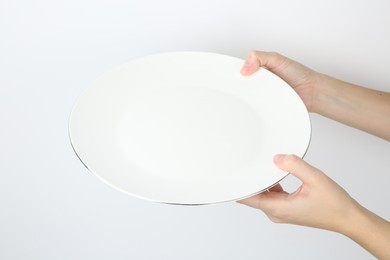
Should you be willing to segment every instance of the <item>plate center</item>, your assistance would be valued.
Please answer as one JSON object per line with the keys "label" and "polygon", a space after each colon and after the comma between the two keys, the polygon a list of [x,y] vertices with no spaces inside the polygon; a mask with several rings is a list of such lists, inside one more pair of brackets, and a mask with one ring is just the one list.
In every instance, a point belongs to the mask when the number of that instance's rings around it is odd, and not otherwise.
{"label": "plate center", "polygon": [[188,86],[177,86],[173,87],[156,88],[139,97],[121,116],[117,126],[117,140],[129,163],[149,175],[156,175],[176,181],[200,181],[240,174],[240,169],[258,157],[261,150],[262,138],[262,121],[254,109],[241,100],[227,93],[212,88]]}

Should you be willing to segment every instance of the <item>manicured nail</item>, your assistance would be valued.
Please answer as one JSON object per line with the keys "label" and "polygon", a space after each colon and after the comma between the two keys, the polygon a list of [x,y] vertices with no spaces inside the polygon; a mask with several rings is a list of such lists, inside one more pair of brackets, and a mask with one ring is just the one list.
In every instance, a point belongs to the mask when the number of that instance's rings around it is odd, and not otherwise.
{"label": "manicured nail", "polygon": [[255,56],[251,53],[250,53],[247,58],[245,62],[242,67],[241,72],[241,73],[245,74],[249,71],[251,66],[253,66],[253,64],[254,64],[256,60]]}
{"label": "manicured nail", "polygon": [[247,59],[243,65],[243,69],[244,68],[250,67],[252,63],[251,62],[251,61]]}
{"label": "manicured nail", "polygon": [[283,158],[287,155],[283,154],[276,154],[273,158],[274,163],[277,164],[282,160],[283,160]]}
{"label": "manicured nail", "polygon": [[241,69],[241,73],[244,73],[245,74],[249,68],[250,68],[251,64],[248,60],[246,60]]}

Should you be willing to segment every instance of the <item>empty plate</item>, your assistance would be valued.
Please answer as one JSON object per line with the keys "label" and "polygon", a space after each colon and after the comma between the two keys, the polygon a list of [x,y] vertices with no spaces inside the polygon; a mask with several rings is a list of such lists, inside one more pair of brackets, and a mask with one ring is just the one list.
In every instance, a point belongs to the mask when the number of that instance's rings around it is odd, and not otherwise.
{"label": "empty plate", "polygon": [[251,76],[243,76],[239,73],[244,60],[224,55],[199,52],[174,52],[149,56],[133,60],[104,73],[79,98],[72,111],[69,124],[70,139],[75,152],[87,168],[104,182],[124,192],[143,199],[165,203],[195,205],[238,200],[260,192],[276,184],[288,174],[277,168],[273,162],[273,156],[278,153],[295,154],[302,157],[308,148],[311,132],[310,120],[307,109],[300,98],[290,86],[277,76],[263,68]]}

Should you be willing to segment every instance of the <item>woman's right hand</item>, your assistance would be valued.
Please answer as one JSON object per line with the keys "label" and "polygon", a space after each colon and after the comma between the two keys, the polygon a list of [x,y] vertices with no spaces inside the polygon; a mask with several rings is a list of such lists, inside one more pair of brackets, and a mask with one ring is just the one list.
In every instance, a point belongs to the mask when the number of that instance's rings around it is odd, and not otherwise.
{"label": "woman's right hand", "polygon": [[302,185],[293,193],[289,193],[283,190],[282,186],[278,184],[264,192],[239,201],[241,203],[254,208],[262,210],[271,220],[277,223],[287,223],[325,229],[337,232],[349,237],[367,250],[379,259],[390,259],[390,222],[387,221],[368,210],[355,201],[346,191],[321,171],[310,165],[295,155],[277,155],[274,159],[275,164],[281,169],[294,175],[302,181]]}
{"label": "woman's right hand", "polygon": [[317,89],[317,84],[319,77],[321,74],[301,64],[275,52],[252,51],[250,52],[246,61],[241,70],[242,75],[248,76],[252,74],[260,68],[264,67],[278,76],[288,83],[299,95],[310,112],[314,112],[315,108],[315,100]]}

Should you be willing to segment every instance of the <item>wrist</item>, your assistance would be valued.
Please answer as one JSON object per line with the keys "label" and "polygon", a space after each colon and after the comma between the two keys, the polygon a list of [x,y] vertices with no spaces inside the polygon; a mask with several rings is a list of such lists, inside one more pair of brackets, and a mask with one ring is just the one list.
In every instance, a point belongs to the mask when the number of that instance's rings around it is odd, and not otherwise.
{"label": "wrist", "polygon": [[335,102],[334,98],[338,95],[337,91],[337,87],[340,83],[340,81],[329,76],[321,73],[316,73],[315,80],[313,86],[313,92],[311,108],[310,111],[322,115],[326,115],[328,109],[330,104]]}
{"label": "wrist", "polygon": [[339,222],[339,223],[334,231],[335,231],[348,237],[353,238],[357,235],[357,233],[360,229],[362,224],[367,222],[367,216],[368,210],[363,207],[357,202],[354,199],[353,202],[346,210]]}
{"label": "wrist", "polygon": [[353,240],[364,248],[369,252],[379,259],[390,259],[390,223],[357,203],[356,204],[356,209],[354,210],[352,215],[348,217],[345,225],[337,231]]}

